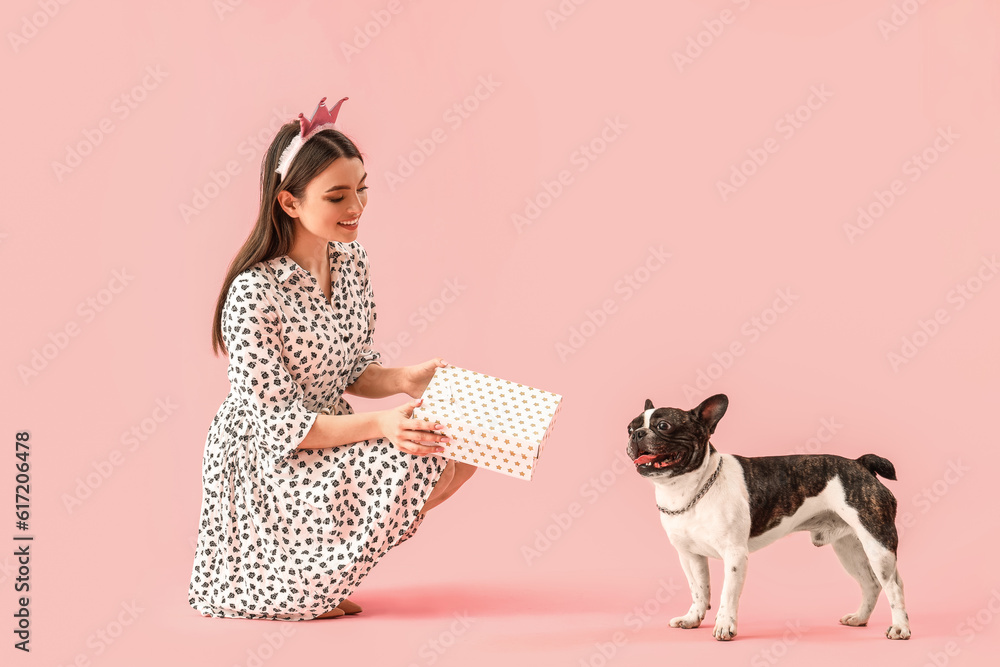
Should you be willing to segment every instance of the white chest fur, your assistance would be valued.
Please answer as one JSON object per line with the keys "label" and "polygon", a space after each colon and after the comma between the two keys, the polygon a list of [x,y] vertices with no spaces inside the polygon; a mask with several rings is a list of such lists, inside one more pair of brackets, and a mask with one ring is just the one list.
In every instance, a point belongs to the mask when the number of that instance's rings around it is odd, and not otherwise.
{"label": "white chest fur", "polygon": [[702,498],[688,511],[675,516],[660,512],[661,524],[675,548],[695,554],[718,559],[726,549],[742,541],[745,545],[750,526],[749,500],[741,465],[731,455],[716,453],[707,459],[700,472],[660,481],[654,480],[656,502],[658,506],[673,510],[682,509],[695,497],[722,457],[722,465],[718,477]]}

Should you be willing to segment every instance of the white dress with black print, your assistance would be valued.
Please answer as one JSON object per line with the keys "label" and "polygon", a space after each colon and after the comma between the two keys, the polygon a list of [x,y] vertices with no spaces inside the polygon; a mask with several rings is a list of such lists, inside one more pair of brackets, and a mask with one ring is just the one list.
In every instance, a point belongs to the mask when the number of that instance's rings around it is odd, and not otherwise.
{"label": "white dress with black print", "polygon": [[307,621],[335,607],[350,594],[386,551],[412,536],[425,516],[419,512],[445,467],[444,457],[418,456],[401,451],[383,437],[323,449],[297,449],[319,413],[352,414],[353,410],[342,394],[380,355],[372,346],[376,315],[366,250],[356,241],[351,243],[329,242],[332,294],[328,304],[317,280],[287,256],[260,262],[236,276],[224,304],[222,327],[229,356],[230,392],[212,421],[204,450],[202,499],[198,541],[189,590],[189,603],[205,616]]}

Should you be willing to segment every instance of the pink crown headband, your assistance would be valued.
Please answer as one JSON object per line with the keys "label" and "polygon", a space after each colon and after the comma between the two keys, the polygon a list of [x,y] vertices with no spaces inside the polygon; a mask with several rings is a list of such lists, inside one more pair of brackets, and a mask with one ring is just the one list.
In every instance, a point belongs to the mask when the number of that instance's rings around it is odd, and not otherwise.
{"label": "pink crown headband", "polygon": [[307,120],[301,112],[298,116],[300,127],[300,133],[296,135],[282,153],[279,159],[276,171],[284,178],[292,161],[306,141],[313,137],[319,131],[325,129],[340,129],[335,125],[342,103],[349,98],[345,96],[336,103],[331,111],[326,108],[325,104],[326,96],[320,100],[311,120]]}

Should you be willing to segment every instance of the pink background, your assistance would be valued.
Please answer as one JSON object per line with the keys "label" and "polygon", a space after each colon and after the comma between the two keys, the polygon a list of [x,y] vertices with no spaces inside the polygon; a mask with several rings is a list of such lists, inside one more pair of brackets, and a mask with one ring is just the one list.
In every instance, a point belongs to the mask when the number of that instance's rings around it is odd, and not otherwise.
{"label": "pink background", "polygon": [[[358,661],[378,665],[559,664],[837,664],[862,662],[982,664],[995,648],[1000,620],[995,481],[999,282],[987,262],[998,253],[1000,7],[988,0],[705,2],[510,2],[502,4],[400,0],[354,2],[13,2],[4,3],[5,213],[0,233],[4,289],[3,399],[5,539],[0,574],[5,661],[53,665],[247,665]],[[342,123],[366,155],[371,200],[358,236],[370,255],[378,313],[376,340],[391,366],[417,363],[439,355],[453,364],[564,394],[564,409],[532,483],[484,472],[428,517],[417,537],[381,562],[353,597],[366,608],[359,617],[295,624],[203,618],[186,603],[200,503],[201,458],[208,426],[228,390],[225,360],[210,353],[211,316],[226,267],[253,224],[260,159],[278,124],[346,94]],[[698,631],[667,628],[690,604],[677,556],[658,523],[651,486],[620,463],[626,427],[645,402],[688,408],[716,391],[728,394],[731,406],[712,441],[723,451],[753,456],[818,451],[856,457],[870,451],[891,459],[898,473],[900,564],[914,636],[908,643],[884,639],[890,611],[883,595],[868,629],[837,626],[861,595],[829,547],[817,550],[801,532],[752,555],[735,643],[723,647],[710,638],[722,573],[713,561],[713,610]],[[31,654],[14,651],[13,434],[31,431]],[[898,178],[892,203],[852,242],[845,230],[863,207],[876,212]],[[78,505],[65,506],[81,480],[101,468],[110,473]],[[755,154],[744,182],[724,200],[717,186]],[[357,412],[404,404],[403,395],[376,401],[351,399]],[[86,153],[69,172],[53,167],[72,150]],[[49,354],[40,372],[21,378],[36,352]],[[511,217],[529,210],[526,198],[540,207],[519,231]],[[791,307],[770,311],[780,289],[794,296]],[[670,255],[649,271],[650,246]],[[421,163],[396,184],[401,160]],[[920,345],[903,364],[904,338]],[[202,206],[185,220],[181,206]],[[926,171],[911,161],[926,152]],[[135,427],[143,440],[122,440]]]}

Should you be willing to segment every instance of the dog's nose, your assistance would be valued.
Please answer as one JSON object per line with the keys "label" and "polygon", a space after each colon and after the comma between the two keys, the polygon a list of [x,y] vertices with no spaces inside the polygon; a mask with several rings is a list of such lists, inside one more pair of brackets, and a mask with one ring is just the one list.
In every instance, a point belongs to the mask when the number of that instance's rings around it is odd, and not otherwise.
{"label": "dog's nose", "polygon": [[637,458],[641,454],[639,444],[644,434],[645,429],[641,428],[635,430],[630,434],[626,449],[629,456],[633,459]]}

